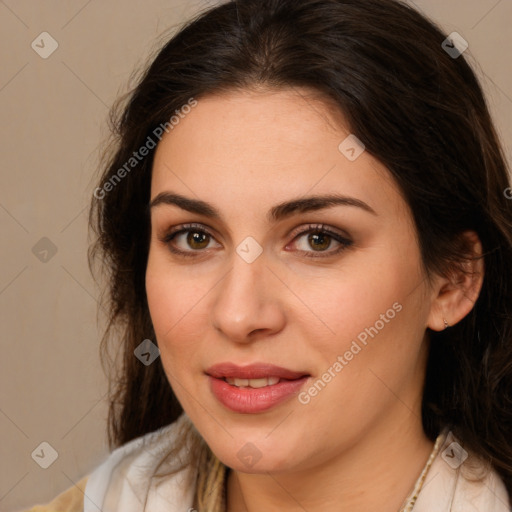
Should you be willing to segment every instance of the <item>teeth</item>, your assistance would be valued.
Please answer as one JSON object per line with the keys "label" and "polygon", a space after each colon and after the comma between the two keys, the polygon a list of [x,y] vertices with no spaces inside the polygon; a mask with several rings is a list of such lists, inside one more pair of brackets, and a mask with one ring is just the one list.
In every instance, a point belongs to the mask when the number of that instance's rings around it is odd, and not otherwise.
{"label": "teeth", "polygon": [[276,384],[281,380],[277,377],[273,377],[254,379],[245,379],[225,377],[228,384],[239,387],[243,387],[260,388],[267,386],[271,386]]}

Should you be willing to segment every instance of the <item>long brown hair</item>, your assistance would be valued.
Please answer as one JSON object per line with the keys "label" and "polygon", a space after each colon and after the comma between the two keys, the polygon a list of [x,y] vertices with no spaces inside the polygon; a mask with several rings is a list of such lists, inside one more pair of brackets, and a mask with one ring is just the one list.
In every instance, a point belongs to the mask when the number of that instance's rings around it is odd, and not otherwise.
{"label": "long brown hair", "polygon": [[213,7],[186,23],[161,49],[126,100],[120,102],[113,111],[114,140],[91,204],[90,223],[97,238],[90,251],[91,266],[96,257],[108,280],[106,303],[110,322],[103,341],[104,352],[117,331],[122,360],[119,372],[112,376],[109,439],[113,447],[175,421],[183,410],[173,393],[159,360],[146,367],[132,354],[143,339],[155,339],[146,300],[145,279],[150,230],[148,210],[153,150],[119,179],[119,171],[148,139],[193,97],[197,101],[208,94],[257,86],[275,88],[310,87],[342,111],[352,131],[366,145],[366,150],[388,168],[412,211],[427,277],[434,272],[446,274],[469,255],[459,235],[468,229],[478,232],[484,251],[485,276],[481,293],[471,312],[458,324],[442,332],[429,331],[430,349],[422,408],[423,429],[432,440],[447,425],[464,445],[493,465],[512,494],[512,219],[512,204],[504,192],[510,186],[505,158],[479,83],[464,54],[454,58],[441,45],[448,36],[430,20],[398,0],[239,0]]}

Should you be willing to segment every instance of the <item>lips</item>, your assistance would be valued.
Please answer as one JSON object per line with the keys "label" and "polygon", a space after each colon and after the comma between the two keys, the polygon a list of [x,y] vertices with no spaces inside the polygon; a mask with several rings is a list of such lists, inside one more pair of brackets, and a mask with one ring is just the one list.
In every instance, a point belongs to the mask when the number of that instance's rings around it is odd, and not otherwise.
{"label": "lips", "polygon": [[294,380],[310,375],[306,372],[302,372],[290,370],[279,366],[265,363],[255,363],[245,366],[239,366],[233,363],[226,362],[214,365],[206,370],[207,375],[220,379],[228,378],[247,379],[260,379],[274,377],[281,379]]}
{"label": "lips", "polygon": [[238,413],[249,414],[262,413],[285,402],[298,393],[308,380],[310,376],[307,372],[300,372],[265,363],[256,363],[243,367],[230,363],[221,363],[211,367],[205,372],[208,376],[211,392],[223,406],[230,410]]}

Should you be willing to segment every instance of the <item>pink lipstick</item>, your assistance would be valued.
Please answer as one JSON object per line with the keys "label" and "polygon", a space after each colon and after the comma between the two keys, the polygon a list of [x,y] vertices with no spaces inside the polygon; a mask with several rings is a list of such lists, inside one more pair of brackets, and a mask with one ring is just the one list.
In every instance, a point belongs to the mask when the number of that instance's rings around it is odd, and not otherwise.
{"label": "pink lipstick", "polygon": [[256,363],[245,366],[239,366],[232,363],[220,363],[206,370],[210,383],[210,388],[215,397],[227,408],[237,413],[257,413],[266,411],[297,394],[310,376],[307,372],[300,372],[265,363]]}

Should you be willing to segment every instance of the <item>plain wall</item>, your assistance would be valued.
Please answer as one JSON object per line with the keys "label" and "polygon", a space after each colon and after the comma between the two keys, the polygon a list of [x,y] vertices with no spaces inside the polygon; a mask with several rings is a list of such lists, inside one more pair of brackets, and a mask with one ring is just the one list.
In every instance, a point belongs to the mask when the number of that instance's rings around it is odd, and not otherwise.
{"label": "plain wall", "polygon": [[[102,325],[97,323],[98,289],[90,275],[87,263],[87,207],[92,193],[100,145],[106,137],[108,108],[120,92],[125,92],[131,74],[159,44],[159,34],[174,27],[214,1],[180,2],[176,0],[125,1],[115,0],[90,0],[48,1],[6,0],[0,3],[0,106],[1,120],[0,221],[2,232],[0,279],[1,343],[0,372],[0,511],[10,511],[47,501],[89,473],[108,453],[106,442],[106,381],[98,359]],[[482,80],[510,162],[511,158],[512,112],[512,73],[510,63],[512,43],[512,2],[505,0],[416,0],[415,6],[438,22],[447,33],[458,31],[470,44],[466,52]],[[30,455],[45,441],[56,450],[58,457],[48,469],[42,469]],[[56,51],[44,60],[31,46],[40,34],[46,31],[59,43]],[[45,39],[45,52],[50,48],[50,39]]]}

